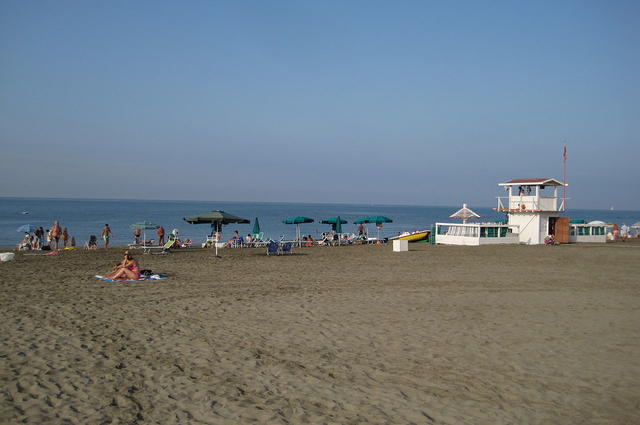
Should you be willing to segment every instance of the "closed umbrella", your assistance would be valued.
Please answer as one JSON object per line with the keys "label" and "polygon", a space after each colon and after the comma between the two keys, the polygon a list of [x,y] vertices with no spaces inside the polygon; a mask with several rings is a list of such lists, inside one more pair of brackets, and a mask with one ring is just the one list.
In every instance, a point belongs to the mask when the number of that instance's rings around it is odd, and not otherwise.
{"label": "closed umbrella", "polygon": [[[189,217],[184,217],[183,220],[193,224],[211,224],[211,227],[215,229],[216,232],[220,232],[223,225],[234,223],[241,224],[250,224],[249,220],[239,217],[221,210],[216,210]],[[218,247],[216,242],[215,246],[216,258],[218,255]]]}
{"label": "closed umbrella", "polygon": [[335,229],[336,233],[338,236],[339,245],[341,244],[342,232],[342,221],[338,215],[336,222]]}
{"label": "closed umbrella", "polygon": [[329,224],[332,226],[332,230],[337,232],[337,223],[343,224],[347,224],[349,222],[346,220],[342,219],[339,217],[331,217],[326,219],[325,219],[320,222],[322,224]]}
{"label": "closed umbrella", "polygon": [[255,236],[256,235],[260,233],[260,226],[258,218],[256,217],[254,221],[254,223],[252,232]]}
{"label": "closed umbrella", "polygon": [[298,241],[299,246],[301,246],[300,237],[300,224],[307,223],[313,223],[314,219],[307,217],[301,216],[297,216],[295,217],[291,217],[283,220],[282,223],[287,224],[295,224],[296,226],[296,238]]}
{"label": "closed umbrella", "polygon": [[26,224],[21,226],[17,229],[17,232],[25,232],[30,233],[35,231],[39,227],[30,224]]}
{"label": "closed umbrella", "polygon": [[135,223],[130,225],[130,228],[135,229],[139,229],[143,230],[143,247],[146,246],[146,230],[149,229],[158,229],[160,226],[154,223],[146,221],[141,222]]}

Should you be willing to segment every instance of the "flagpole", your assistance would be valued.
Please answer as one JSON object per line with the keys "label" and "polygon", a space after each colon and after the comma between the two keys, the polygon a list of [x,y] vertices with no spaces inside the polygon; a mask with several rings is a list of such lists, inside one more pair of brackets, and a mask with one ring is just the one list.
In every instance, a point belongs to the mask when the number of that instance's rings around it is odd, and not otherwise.
{"label": "flagpole", "polygon": [[567,196],[567,148],[566,143],[563,148],[563,181],[564,185],[563,190],[563,211],[566,211],[567,207],[566,208]]}

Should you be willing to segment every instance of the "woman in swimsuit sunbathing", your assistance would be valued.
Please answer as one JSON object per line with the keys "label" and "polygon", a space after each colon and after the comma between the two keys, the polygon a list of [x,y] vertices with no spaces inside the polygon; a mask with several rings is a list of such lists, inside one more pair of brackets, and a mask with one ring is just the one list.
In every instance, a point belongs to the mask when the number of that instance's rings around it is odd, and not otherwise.
{"label": "woman in swimsuit sunbathing", "polygon": [[110,273],[104,276],[106,278],[112,280],[137,280],[140,278],[139,265],[137,261],[132,257],[128,251],[125,251],[123,260],[115,266]]}

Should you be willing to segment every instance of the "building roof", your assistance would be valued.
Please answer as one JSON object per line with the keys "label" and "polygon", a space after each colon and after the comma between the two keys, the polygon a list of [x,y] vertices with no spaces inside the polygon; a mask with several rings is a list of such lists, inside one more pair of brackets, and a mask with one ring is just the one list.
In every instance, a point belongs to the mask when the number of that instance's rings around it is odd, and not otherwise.
{"label": "building roof", "polygon": [[480,218],[480,216],[467,207],[467,204],[463,204],[462,208],[451,215],[450,218],[459,218],[465,220],[471,218]]}
{"label": "building roof", "polygon": [[503,183],[499,183],[499,186],[514,186],[518,185],[541,186],[566,186],[568,185],[556,179],[550,178],[530,178],[526,179],[514,179]]}

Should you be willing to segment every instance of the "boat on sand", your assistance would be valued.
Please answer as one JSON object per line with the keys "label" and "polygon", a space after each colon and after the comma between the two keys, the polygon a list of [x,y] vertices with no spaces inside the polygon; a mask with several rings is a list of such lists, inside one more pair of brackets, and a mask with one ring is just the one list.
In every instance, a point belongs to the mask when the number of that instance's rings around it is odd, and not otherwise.
{"label": "boat on sand", "polygon": [[410,242],[416,242],[427,239],[430,234],[430,230],[416,230],[412,232],[404,232],[396,236],[388,238],[390,240],[406,240]]}

